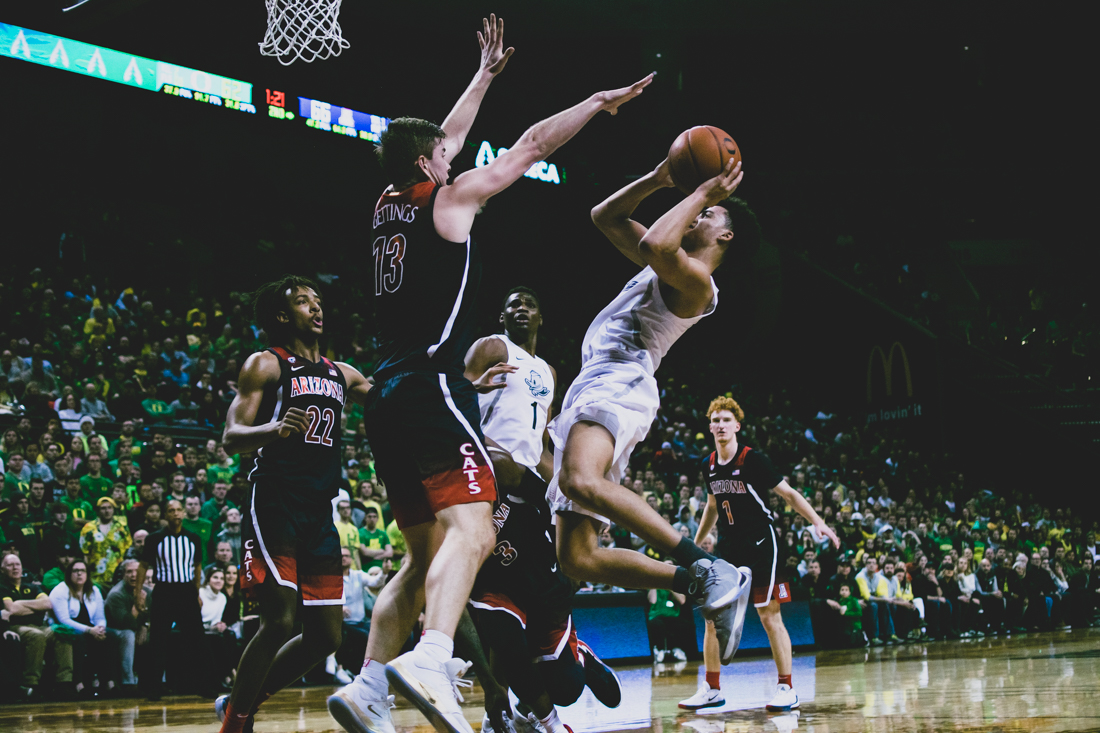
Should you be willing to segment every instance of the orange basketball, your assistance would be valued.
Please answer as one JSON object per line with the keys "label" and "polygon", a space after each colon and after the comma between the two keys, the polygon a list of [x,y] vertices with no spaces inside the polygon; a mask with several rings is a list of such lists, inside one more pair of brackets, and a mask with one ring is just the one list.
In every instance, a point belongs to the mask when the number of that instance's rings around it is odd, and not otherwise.
{"label": "orange basketball", "polygon": [[687,195],[691,193],[703,182],[720,174],[731,157],[736,163],[742,161],[739,147],[729,134],[715,126],[695,126],[681,133],[672,144],[668,157],[671,176],[677,188]]}

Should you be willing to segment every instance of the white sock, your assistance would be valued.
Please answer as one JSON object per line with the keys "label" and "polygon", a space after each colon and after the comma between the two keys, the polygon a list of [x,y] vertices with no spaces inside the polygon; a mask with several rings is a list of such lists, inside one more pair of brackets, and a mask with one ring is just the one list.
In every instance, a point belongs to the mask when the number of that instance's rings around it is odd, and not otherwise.
{"label": "white sock", "polygon": [[540,722],[547,733],[559,733],[564,730],[564,725],[559,718],[555,708],[544,718],[539,720]]}
{"label": "white sock", "polygon": [[415,649],[426,654],[432,659],[442,665],[449,661],[453,656],[454,643],[453,639],[439,631],[426,629]]}
{"label": "white sock", "polygon": [[389,688],[389,684],[385,674],[385,665],[376,660],[372,660],[368,658],[365,661],[361,671],[356,679],[360,680],[374,695],[378,699],[384,699],[388,694]]}

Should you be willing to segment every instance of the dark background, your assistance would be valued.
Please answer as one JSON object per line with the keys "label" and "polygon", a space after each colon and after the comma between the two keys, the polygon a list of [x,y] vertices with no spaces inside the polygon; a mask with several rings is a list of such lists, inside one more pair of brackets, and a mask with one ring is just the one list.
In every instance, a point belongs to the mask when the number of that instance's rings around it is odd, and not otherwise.
{"label": "dark background", "polygon": [[[473,231],[487,255],[482,304],[488,329],[506,288],[520,281],[539,290],[546,313],[545,352],[566,381],[575,371],[583,328],[633,272],[587,220],[591,206],[661,161],[677,132],[696,124],[714,124],[732,133],[743,149],[745,180],[739,192],[758,212],[769,243],[722,296],[719,314],[690,332],[670,356],[664,373],[695,376],[702,391],[749,383],[755,391],[786,390],[805,406],[859,415],[886,404],[866,401],[866,368],[871,349],[902,341],[912,362],[915,397],[928,407],[927,422],[910,421],[910,430],[933,450],[972,451],[975,463],[1017,475],[1015,442],[1028,435],[957,390],[940,342],[801,262],[803,254],[828,263],[840,237],[850,237],[872,261],[902,256],[936,262],[956,240],[1023,240],[1046,253],[1045,283],[1085,277],[1090,143],[1086,136],[1089,43],[1081,3],[965,2],[908,4],[872,2],[557,2],[553,3],[345,2],[340,21],[352,47],[335,59],[287,68],[257,54],[266,19],[261,0],[180,3],[96,0],[63,17],[52,3],[2,2],[0,20],[248,81],[260,112],[254,117],[0,58],[4,191],[1,239],[6,267],[54,266],[61,234],[67,233],[64,264],[70,271],[109,275],[114,288],[142,278],[180,291],[246,290],[281,272],[334,273],[343,298],[327,318],[333,330],[354,310],[370,318],[360,285],[370,279],[369,214],[385,183],[368,143],[264,118],[263,89],[273,88],[388,117],[410,115],[441,121],[477,68],[479,18],[493,10],[507,19],[505,39],[517,52],[492,87],[454,172],[470,168],[480,140],[508,146],[531,124],[600,90],[626,85],[657,69],[655,84],[613,118],[602,114],[550,160],[567,172],[561,187],[523,179],[488,204]],[[678,199],[666,190],[642,207],[638,218],[648,223]],[[1026,268],[993,277],[988,287],[1028,285]]]}

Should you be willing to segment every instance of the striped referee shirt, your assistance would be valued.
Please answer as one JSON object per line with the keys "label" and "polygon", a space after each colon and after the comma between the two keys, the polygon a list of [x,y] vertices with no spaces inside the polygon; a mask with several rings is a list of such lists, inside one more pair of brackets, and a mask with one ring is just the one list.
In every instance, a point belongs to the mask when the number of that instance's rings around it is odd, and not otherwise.
{"label": "striped referee shirt", "polygon": [[154,571],[158,583],[194,583],[196,563],[201,559],[201,541],[198,535],[182,527],[179,534],[173,534],[165,527],[148,536],[145,541],[141,561]]}

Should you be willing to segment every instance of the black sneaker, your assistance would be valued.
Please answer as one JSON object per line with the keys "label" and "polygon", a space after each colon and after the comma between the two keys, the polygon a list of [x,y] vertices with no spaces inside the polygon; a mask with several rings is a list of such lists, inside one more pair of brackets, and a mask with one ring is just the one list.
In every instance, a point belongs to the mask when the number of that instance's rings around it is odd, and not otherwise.
{"label": "black sneaker", "polygon": [[585,683],[599,702],[609,708],[615,708],[620,705],[622,698],[621,685],[617,676],[611,668],[599,658],[586,643],[578,639],[578,649],[582,656],[585,672]]}

